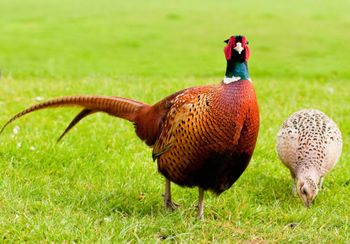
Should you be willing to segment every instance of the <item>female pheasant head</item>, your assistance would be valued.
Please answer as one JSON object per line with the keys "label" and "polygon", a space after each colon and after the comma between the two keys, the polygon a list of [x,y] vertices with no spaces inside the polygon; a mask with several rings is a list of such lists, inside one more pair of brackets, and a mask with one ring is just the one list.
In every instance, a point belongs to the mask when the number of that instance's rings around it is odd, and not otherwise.
{"label": "female pheasant head", "polygon": [[316,182],[310,177],[306,177],[302,179],[298,179],[297,182],[296,189],[298,194],[303,201],[306,207],[310,207],[311,204],[317,195],[318,193],[318,187]]}
{"label": "female pheasant head", "polygon": [[227,66],[224,81],[222,81],[226,84],[243,79],[249,79],[247,63],[250,55],[250,51],[248,46],[248,42],[244,36],[236,35],[238,36],[231,36],[229,39],[225,40],[226,46],[224,49],[225,56],[227,61]]}

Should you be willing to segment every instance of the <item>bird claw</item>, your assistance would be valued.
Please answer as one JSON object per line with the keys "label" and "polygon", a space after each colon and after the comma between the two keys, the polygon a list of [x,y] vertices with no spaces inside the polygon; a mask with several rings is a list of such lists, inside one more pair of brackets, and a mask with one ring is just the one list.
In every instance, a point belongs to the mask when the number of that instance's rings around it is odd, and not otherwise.
{"label": "bird claw", "polygon": [[165,209],[174,210],[175,210],[179,207],[181,206],[181,205],[175,202],[174,202],[170,199],[165,199],[165,194],[162,194],[162,195],[164,198],[164,205]]}
{"label": "bird claw", "polygon": [[198,218],[199,220],[203,220],[204,218],[204,214],[203,207],[201,208],[199,203],[193,206],[196,208],[197,208],[198,212]]}
{"label": "bird claw", "polygon": [[167,202],[166,200],[165,207],[166,209],[175,210],[179,207],[181,206],[181,205],[174,202],[170,200],[168,200]]}

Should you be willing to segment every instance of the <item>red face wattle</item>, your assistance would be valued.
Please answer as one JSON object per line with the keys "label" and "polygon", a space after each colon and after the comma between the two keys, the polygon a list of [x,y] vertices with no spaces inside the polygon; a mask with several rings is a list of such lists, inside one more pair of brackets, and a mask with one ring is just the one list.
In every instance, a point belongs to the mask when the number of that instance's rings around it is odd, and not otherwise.
{"label": "red face wattle", "polygon": [[231,60],[232,56],[232,53],[234,50],[240,54],[238,55],[243,55],[244,62],[248,60],[250,55],[250,51],[248,45],[248,43],[245,37],[243,36],[231,36],[230,39],[229,39],[225,41],[227,44],[224,49],[225,56],[227,61]]}

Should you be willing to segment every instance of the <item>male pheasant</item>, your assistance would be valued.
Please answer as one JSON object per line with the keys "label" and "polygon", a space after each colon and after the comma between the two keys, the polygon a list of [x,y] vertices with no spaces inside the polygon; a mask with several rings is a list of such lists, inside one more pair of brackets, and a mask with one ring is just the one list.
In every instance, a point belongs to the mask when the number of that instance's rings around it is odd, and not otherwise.
{"label": "male pheasant", "polygon": [[277,151],[281,160],[290,170],[293,180],[293,193],[299,195],[308,208],[317,195],[319,189],[321,189],[324,177],[334,166],[337,162],[341,154],[342,148],[342,140],[341,133],[335,123],[321,111],[315,110],[308,110],[304,109],[294,113],[287,119],[283,123],[278,133],[277,142]]}
{"label": "male pheasant", "polygon": [[199,187],[199,217],[203,219],[203,198],[205,190],[210,190],[215,193],[219,194],[228,189],[240,176],[246,168],[252,156],[258,135],[259,123],[259,117],[258,106],[254,89],[248,74],[247,62],[249,54],[248,42],[244,36],[232,36],[226,41],[227,45],[224,49],[227,65],[225,78],[220,84],[195,87],[182,90],[167,97],[152,106],[147,104],[130,99],[118,97],[100,96],[73,96],[56,98],[30,107],[11,118],[0,131],[0,134],[8,124],[24,115],[37,110],[45,108],[63,106],[79,106],[84,108],[73,120],[59,139],[63,137],[75,124],[88,115],[97,112],[104,112],[114,116],[128,120],[134,124],[136,133],[140,139],[153,148],[152,158],[158,162],[158,170],[166,179],[164,202],[165,208],[172,208],[176,207],[171,198],[170,183],[173,182],[181,186],[194,187]]}

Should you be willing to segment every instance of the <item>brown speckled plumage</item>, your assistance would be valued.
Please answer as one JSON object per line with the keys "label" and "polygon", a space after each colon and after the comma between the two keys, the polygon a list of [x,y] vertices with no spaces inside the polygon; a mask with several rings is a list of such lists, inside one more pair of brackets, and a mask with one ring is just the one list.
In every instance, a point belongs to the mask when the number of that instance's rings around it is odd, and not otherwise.
{"label": "brown speckled plumage", "polygon": [[[117,97],[91,96],[64,97],[51,100],[33,106],[16,115],[6,123],[0,132],[12,121],[28,113],[44,108],[62,106],[79,106],[84,108],[73,120],[61,136],[59,140],[77,123],[85,117],[96,112],[105,112],[111,115],[129,120],[134,123],[136,133],[145,143],[153,148],[153,159],[157,160],[159,172],[166,177],[166,189],[164,202],[166,207],[175,207],[170,194],[170,181],[179,185],[192,187],[197,186],[200,190],[199,206],[200,210],[199,216],[203,218],[203,190],[210,190],[218,194],[228,189],[239,177],[248,165],[254,149],[259,129],[259,112],[255,92],[251,81],[247,79],[238,79],[237,81],[221,82],[221,84],[189,88],[170,95],[152,106],[129,99]],[[244,49],[239,52],[232,49],[232,60],[228,61],[233,69],[237,58],[237,64],[245,63],[248,56],[244,53],[248,48],[244,42]],[[246,40],[238,36],[236,42]],[[236,44],[232,40],[229,44],[234,48]]]}
{"label": "brown speckled plumage", "polygon": [[303,199],[305,204],[309,206],[317,194],[319,189],[318,185],[321,178],[320,186],[322,183],[323,177],[334,167],[340,156],[342,148],[342,139],[340,131],[334,122],[322,112],[317,110],[306,110],[306,109],[294,113],[283,123],[278,134],[277,143],[277,151],[281,160],[289,169],[294,180],[294,187],[293,191],[297,192]]}

